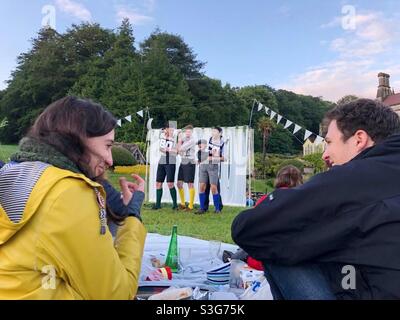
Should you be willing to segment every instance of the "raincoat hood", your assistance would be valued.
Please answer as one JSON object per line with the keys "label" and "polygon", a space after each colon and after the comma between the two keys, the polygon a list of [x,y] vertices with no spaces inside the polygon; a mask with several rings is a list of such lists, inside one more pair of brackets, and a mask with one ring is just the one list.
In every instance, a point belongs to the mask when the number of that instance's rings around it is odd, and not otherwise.
{"label": "raincoat hood", "polygon": [[101,186],[80,174],[54,167],[49,164],[38,161],[33,162],[25,162],[19,163],[13,162],[3,167],[0,171],[0,246],[7,242],[27,224],[40,206],[43,200],[52,187],[64,178],[73,177],[86,181],[90,186],[101,188]]}

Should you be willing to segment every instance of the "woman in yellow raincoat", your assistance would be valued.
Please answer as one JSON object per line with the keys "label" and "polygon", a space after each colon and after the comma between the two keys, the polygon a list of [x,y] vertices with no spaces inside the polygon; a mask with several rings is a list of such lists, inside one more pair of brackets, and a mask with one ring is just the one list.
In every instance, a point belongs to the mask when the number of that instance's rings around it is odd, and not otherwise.
{"label": "woman in yellow raincoat", "polygon": [[69,96],[53,103],[40,115],[26,137],[20,142],[20,150],[0,171],[0,299],[131,299],[136,295],[146,232],[140,218],[140,210],[144,197],[144,181],[138,176],[134,176],[136,183],[121,180],[123,201],[130,209],[129,216],[123,221],[114,241],[107,227],[107,220],[115,217],[106,206],[105,193],[100,180],[107,168],[113,165],[111,150],[115,133],[116,119],[101,106],[90,101]]}

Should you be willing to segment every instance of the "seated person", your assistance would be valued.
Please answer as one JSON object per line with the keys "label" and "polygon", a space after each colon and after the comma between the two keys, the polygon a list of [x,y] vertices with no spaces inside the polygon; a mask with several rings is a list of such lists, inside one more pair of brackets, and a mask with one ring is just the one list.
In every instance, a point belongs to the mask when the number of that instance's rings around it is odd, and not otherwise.
{"label": "seated person", "polygon": [[[275,182],[275,189],[284,189],[293,188],[303,184],[303,180],[301,172],[296,166],[288,165],[279,170]],[[239,259],[245,261],[251,267],[258,270],[264,270],[262,262],[255,259],[249,256],[243,249],[240,249],[229,258],[234,259]],[[255,205],[256,207],[263,202],[268,197],[268,193],[259,199]]]}

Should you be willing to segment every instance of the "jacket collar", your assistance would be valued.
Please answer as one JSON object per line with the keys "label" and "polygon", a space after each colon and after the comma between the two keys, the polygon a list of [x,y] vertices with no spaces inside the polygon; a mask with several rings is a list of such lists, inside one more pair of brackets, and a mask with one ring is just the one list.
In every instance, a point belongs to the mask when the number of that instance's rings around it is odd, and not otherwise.
{"label": "jacket collar", "polygon": [[53,147],[38,140],[33,138],[26,137],[21,140],[19,147],[20,151],[15,154],[11,156],[11,160],[19,163],[26,162],[42,162],[50,164],[61,169],[67,170],[71,171],[75,173],[82,173],[79,169],[77,165],[73,162],[66,156],[57,150]]}

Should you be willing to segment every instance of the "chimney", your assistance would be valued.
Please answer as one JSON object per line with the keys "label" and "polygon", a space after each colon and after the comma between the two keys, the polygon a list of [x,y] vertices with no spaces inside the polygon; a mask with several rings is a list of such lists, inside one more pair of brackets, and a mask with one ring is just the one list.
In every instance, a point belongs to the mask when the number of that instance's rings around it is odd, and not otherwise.
{"label": "chimney", "polygon": [[382,73],[382,72],[378,74],[379,84],[377,92],[377,99],[381,101],[383,101],[389,96],[392,94],[392,90],[391,90],[389,81],[390,75],[385,73]]}

